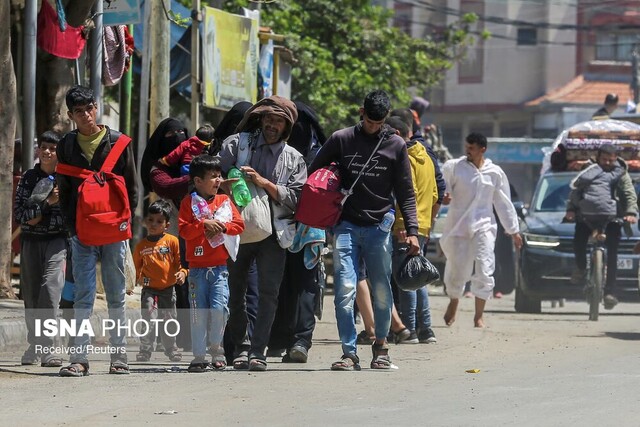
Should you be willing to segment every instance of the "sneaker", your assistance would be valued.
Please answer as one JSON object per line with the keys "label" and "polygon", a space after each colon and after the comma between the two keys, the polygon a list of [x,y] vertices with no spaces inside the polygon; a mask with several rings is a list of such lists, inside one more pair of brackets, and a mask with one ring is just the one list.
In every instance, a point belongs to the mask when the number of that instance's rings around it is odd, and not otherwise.
{"label": "sneaker", "polygon": [[420,331],[420,333],[418,337],[420,343],[434,343],[438,342],[433,331],[430,327]]}
{"label": "sneaker", "polygon": [[[411,336],[411,331],[407,328],[405,328],[399,332],[394,334],[394,343],[396,344],[405,343],[409,340]],[[417,341],[417,335],[416,338],[416,343]]]}
{"label": "sneaker", "polygon": [[570,280],[572,284],[577,285],[584,284],[586,277],[586,272],[585,270],[575,269],[572,273]]}
{"label": "sneaker", "polygon": [[410,331],[410,332],[409,336],[405,339],[396,343],[400,344],[416,344],[419,342],[417,334],[415,331]]}
{"label": "sneaker", "polygon": [[610,310],[614,308],[618,303],[618,299],[614,296],[610,294],[606,294],[603,299],[604,307],[606,310]]}
{"label": "sneaker", "polygon": [[307,363],[308,355],[308,351],[305,347],[298,345],[294,345],[282,359],[282,363]]}

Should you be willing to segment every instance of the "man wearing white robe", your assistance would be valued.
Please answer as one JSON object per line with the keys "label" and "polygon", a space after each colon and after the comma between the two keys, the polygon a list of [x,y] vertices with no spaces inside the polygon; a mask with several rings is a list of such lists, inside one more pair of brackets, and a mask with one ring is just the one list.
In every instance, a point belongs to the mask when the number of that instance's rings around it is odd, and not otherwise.
{"label": "man wearing white robe", "polygon": [[447,259],[444,280],[450,301],[444,319],[447,325],[451,325],[455,320],[459,299],[463,294],[465,283],[471,279],[471,291],[475,297],[475,310],[474,323],[475,327],[484,327],[483,314],[486,300],[491,297],[494,284],[493,274],[495,265],[494,250],[497,230],[497,226],[493,211],[494,207],[506,233],[511,236],[517,248],[522,246],[517,214],[510,198],[510,189],[507,177],[503,170],[489,159],[483,158],[487,148],[487,138],[480,134],[472,133],[466,137],[465,148],[466,156],[447,161],[442,169],[450,199],[449,208],[440,242],[441,247]]}

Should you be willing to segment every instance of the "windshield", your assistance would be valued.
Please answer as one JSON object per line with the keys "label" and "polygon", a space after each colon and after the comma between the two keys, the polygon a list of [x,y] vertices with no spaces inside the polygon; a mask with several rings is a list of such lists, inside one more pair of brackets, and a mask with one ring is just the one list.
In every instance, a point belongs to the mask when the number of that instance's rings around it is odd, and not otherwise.
{"label": "windshield", "polygon": [[[566,209],[566,204],[569,196],[570,190],[569,184],[576,175],[570,174],[560,174],[558,175],[550,174],[542,177],[537,191],[534,197],[531,210],[537,212],[564,212]],[[631,176],[637,194],[640,193],[640,176],[636,173],[632,173]]]}
{"label": "windshield", "polygon": [[566,205],[570,189],[569,185],[571,180],[576,175],[546,175],[541,180],[537,191],[534,197],[532,205],[532,210],[538,212],[564,212],[566,209]]}

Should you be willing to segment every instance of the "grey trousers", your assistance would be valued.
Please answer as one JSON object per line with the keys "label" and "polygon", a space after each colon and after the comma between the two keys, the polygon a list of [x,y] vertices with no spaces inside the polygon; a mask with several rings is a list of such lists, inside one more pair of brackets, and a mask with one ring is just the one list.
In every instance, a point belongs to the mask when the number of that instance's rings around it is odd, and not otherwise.
{"label": "grey trousers", "polygon": [[[228,328],[237,353],[241,351],[249,351],[249,356],[264,359],[264,352],[268,343],[278,303],[278,295],[284,272],[286,257],[286,250],[280,247],[274,234],[273,235],[262,241],[240,245],[236,262],[228,261],[229,281],[229,305],[230,315],[228,323]],[[248,322],[246,306],[247,281],[251,263],[255,258],[258,274],[258,310],[251,341],[248,340],[247,329]]]}
{"label": "grey trousers", "polygon": [[[21,296],[24,302],[25,310],[25,319],[28,333],[27,338],[30,351],[38,345],[45,347],[52,347],[54,343],[54,338],[43,335],[36,338],[35,329],[36,320],[43,321],[47,319],[56,319],[64,282],[66,261],[67,247],[66,239],[62,238],[55,239],[39,241],[23,239],[21,243],[20,262],[20,276]],[[53,357],[51,353],[39,354],[45,362]]]}
{"label": "grey trousers", "polygon": [[[148,322],[152,319],[160,319],[164,321],[177,319],[176,296],[174,285],[163,290],[159,290],[148,288],[143,288],[141,292],[141,317]],[[148,333],[140,337],[140,352],[152,353],[153,346],[156,341],[156,328],[149,328]],[[165,329],[164,322],[157,323],[157,330],[161,337],[161,341],[165,348],[165,352],[177,350],[176,341],[176,336],[172,337],[164,333]],[[173,329],[169,328],[170,334]]]}

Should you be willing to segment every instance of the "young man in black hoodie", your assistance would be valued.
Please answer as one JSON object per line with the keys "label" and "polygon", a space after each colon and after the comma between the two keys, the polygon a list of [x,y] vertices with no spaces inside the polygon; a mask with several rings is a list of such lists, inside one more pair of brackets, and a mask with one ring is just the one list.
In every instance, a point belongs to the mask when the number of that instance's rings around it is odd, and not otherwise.
{"label": "young man in black hoodie", "polygon": [[386,338],[389,331],[393,300],[390,283],[392,247],[388,224],[383,224],[383,220],[393,207],[395,196],[403,216],[411,253],[415,254],[419,252],[415,197],[412,184],[410,164],[405,143],[393,130],[383,124],[390,110],[390,99],[384,91],[376,90],[367,95],[360,110],[362,121],[354,127],[345,128],[334,133],[319,151],[310,168],[310,173],[333,162],[338,162],[344,188],[349,188],[362,169],[380,141],[382,142],[367,165],[344,206],[339,223],[333,229],[334,238],[335,300],[337,322],[343,353],[342,357],[331,366],[331,370],[360,370],[356,344],[356,330],[353,312],[357,280],[357,267],[361,255],[367,266],[374,299],[375,341],[372,347],[373,355],[371,369],[388,369],[395,368],[389,357]]}

